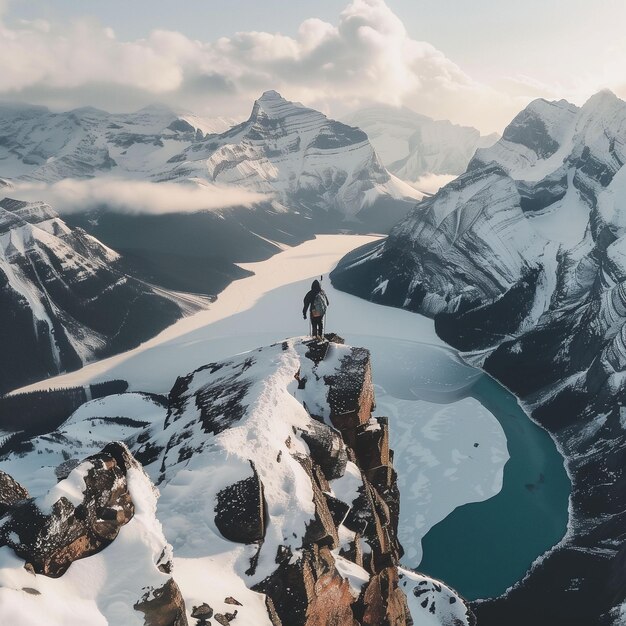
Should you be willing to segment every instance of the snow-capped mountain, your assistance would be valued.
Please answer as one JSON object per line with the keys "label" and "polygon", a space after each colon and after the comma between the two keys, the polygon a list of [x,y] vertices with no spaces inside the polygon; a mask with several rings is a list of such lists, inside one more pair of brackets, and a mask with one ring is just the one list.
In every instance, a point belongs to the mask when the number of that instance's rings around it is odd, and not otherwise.
{"label": "snow-capped mountain", "polygon": [[522,583],[501,599],[476,606],[480,624],[551,624],[571,618],[572,623],[621,623],[626,592],[620,563],[626,546],[618,519],[626,503],[621,486],[626,440],[623,429],[623,399],[626,392],[626,261],[626,103],[609,92],[600,92],[579,108],[567,102],[534,101],[510,123],[497,145],[477,151],[466,173],[426,200],[393,229],[388,239],[350,255],[332,277],[335,285],[382,302],[434,315],[438,334],[511,388],[560,444],[573,485],[568,536]]}
{"label": "snow-capped mountain", "polygon": [[[121,186],[126,199],[139,191],[122,187],[126,180],[168,184],[168,197],[172,197],[172,210],[162,213],[111,210],[104,200],[86,206],[58,207],[69,226],[78,226],[121,254],[143,278],[169,289],[215,295],[232,280],[245,274],[236,264],[264,259],[279,250],[281,244],[297,244],[318,233],[354,230],[361,232],[387,232],[423,195],[386,171],[363,131],[329,119],[316,111],[288,101],[275,92],[265,92],[254,105],[248,121],[223,131],[229,120],[209,121],[154,105],[131,114],[111,114],[88,107],[64,113],[52,113],[43,107],[0,105],[0,178],[0,186],[14,184],[14,196],[20,198],[20,186],[36,187],[38,196],[46,193],[46,187],[67,179],[100,179]],[[181,192],[218,184],[258,193],[259,201],[252,206],[232,206],[228,209],[177,213],[175,184],[181,184]]]}
{"label": "snow-capped mountain", "polygon": [[[0,487],[0,622],[23,626],[45,619],[52,626],[89,623],[182,625],[215,623],[254,626],[421,624],[468,626],[474,620],[461,598],[443,584],[398,566],[402,550],[397,540],[398,496],[387,419],[371,417],[374,395],[369,351],[344,345],[333,336],[327,344],[292,339],[202,367],[177,379],[167,398],[137,393],[119,394],[85,403],[55,432],[31,439],[27,447],[4,456]],[[158,503],[147,477],[159,487]]]}
{"label": "snow-capped mountain", "polygon": [[419,193],[387,172],[379,160],[365,133],[361,130],[327,118],[322,113],[285,99],[275,91],[267,91],[255,102],[249,120],[217,136],[208,137],[169,159],[171,165],[156,175],[156,180],[172,180],[206,178],[213,182],[239,186],[275,197],[285,210],[299,209],[332,212],[348,222],[356,220],[367,224],[388,223],[393,216],[406,211],[415,199],[422,198]]}
{"label": "snow-capped mountain", "polygon": [[203,307],[202,299],[171,293],[151,286],[129,276],[119,269],[121,256],[80,229],[71,229],[48,204],[30,203],[6,198],[0,202],[0,393],[29,382],[79,367],[88,361],[135,346],[183,315]]}
{"label": "snow-capped mountain", "polygon": [[430,174],[443,175],[458,175],[465,171],[477,148],[486,147],[496,142],[498,138],[497,134],[482,136],[476,128],[457,125],[445,120],[435,120],[406,108],[396,108],[389,106],[376,106],[357,111],[347,119],[348,123],[357,126],[366,132],[382,162],[388,170],[403,180],[414,183],[422,177]]}
{"label": "snow-capped mountain", "polygon": [[131,114],[111,114],[89,107],[58,114],[41,107],[0,105],[0,174],[10,179],[51,183],[67,178],[88,178],[98,176],[192,183],[202,181],[241,187],[268,195],[268,201],[274,201],[274,211],[306,211],[314,215],[320,212],[335,214],[337,222],[352,221],[367,223],[367,227],[388,228],[408,211],[421,194],[385,171],[364,132],[329,119],[320,112],[286,100],[274,91],[267,91],[255,102],[250,119],[225,131],[230,120],[203,120],[190,114],[178,114],[161,105],[153,105]]}
{"label": "snow-capped mountain", "polygon": [[205,119],[186,112],[177,113],[163,105],[152,105],[130,114],[113,114],[91,107],[86,107],[62,113],[53,113],[44,107],[16,104],[0,104],[0,172],[3,177],[21,180],[32,180],[50,183],[66,178],[86,178],[114,172],[119,176],[148,176],[155,168],[164,165],[171,156],[207,134],[222,132],[235,123],[234,119]]}

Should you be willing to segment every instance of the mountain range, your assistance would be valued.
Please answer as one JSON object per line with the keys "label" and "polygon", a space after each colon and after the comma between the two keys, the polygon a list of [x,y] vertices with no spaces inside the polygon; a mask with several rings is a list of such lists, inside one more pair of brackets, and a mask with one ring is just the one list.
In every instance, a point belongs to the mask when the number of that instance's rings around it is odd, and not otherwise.
{"label": "mountain range", "polygon": [[477,605],[476,611],[480,624],[615,623],[626,600],[626,587],[621,564],[625,550],[622,520],[626,498],[621,487],[626,447],[622,416],[626,385],[625,241],[626,237],[626,103],[607,91],[598,93],[580,108],[566,101],[536,100],[517,115],[494,146],[478,150],[463,175],[417,206],[383,241],[362,249],[345,258],[333,275],[334,286],[386,303],[434,316],[438,335],[513,390],[540,424],[549,430],[563,452],[573,485],[568,533],[564,540],[535,566],[530,575],[501,598]]}
{"label": "mountain range", "polygon": [[85,107],[66,112],[52,112],[45,107],[22,104],[4,104],[0,105],[0,170],[5,178],[40,181],[50,183],[67,178],[86,178],[116,171],[126,175],[147,176],[157,167],[164,164],[171,155],[207,135],[222,132],[236,121],[228,118],[204,119],[189,113],[177,113],[165,105],[151,105],[130,114],[113,114],[91,107]]}
{"label": "mountain range", "polygon": [[[120,253],[128,272],[169,289],[206,294],[218,293],[231,281],[246,274],[236,264],[261,260],[278,251],[282,244],[294,245],[323,232],[387,232],[423,195],[385,170],[364,131],[332,120],[314,110],[282,98],[276,91],[267,91],[254,104],[249,120],[224,130],[228,120],[210,121],[154,105],[132,114],[109,114],[91,107],[55,114],[42,107],[7,105],[0,106],[0,175],[15,187],[11,194],[18,198],[24,186],[43,185],[41,193],[50,185],[69,179],[79,181],[99,180],[111,188],[138,181],[170,185],[171,211],[128,211],[96,199],[85,206],[64,207],[61,198],[56,207],[71,227],[79,227]],[[256,194],[257,202],[191,213],[178,206],[171,185],[182,192],[209,187],[218,195],[223,187]],[[125,195],[142,193],[132,186]]]}

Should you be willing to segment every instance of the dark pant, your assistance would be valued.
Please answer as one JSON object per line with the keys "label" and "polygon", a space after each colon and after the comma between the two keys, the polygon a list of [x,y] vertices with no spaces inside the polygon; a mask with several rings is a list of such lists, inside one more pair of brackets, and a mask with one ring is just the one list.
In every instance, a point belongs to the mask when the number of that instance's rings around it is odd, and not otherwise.
{"label": "dark pant", "polygon": [[323,336],[323,316],[317,316],[319,317],[311,316],[312,332],[312,336]]}

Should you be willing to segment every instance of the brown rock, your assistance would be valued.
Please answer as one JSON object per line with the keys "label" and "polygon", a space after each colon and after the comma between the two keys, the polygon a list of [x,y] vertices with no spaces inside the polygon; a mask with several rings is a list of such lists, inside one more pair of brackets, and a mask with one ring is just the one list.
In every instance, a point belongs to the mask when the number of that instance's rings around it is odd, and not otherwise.
{"label": "brown rock", "polygon": [[[74,561],[97,553],[115,539],[121,527],[131,519],[134,513],[134,507],[127,488],[126,471],[136,463],[127,448],[121,444],[109,444],[102,452],[88,459],[91,465],[84,478],[86,487],[83,502],[76,506],[63,497],[53,504],[51,514],[43,513],[32,500],[23,501],[13,506],[9,516],[0,527],[0,546],[8,545],[33,568],[34,572],[53,577],[60,577]],[[19,537],[19,541],[15,541],[15,536]]]}
{"label": "brown rock", "polygon": [[368,470],[380,466],[387,466],[391,465],[390,461],[389,446],[389,430],[387,418],[379,417],[358,426],[356,430],[355,450],[357,457],[359,466],[364,470]]}
{"label": "brown rock", "polygon": [[338,541],[337,527],[334,520],[328,505],[328,501],[324,492],[330,490],[330,487],[319,467],[313,463],[309,457],[299,456],[295,456],[309,476],[313,490],[313,499],[315,506],[315,517],[307,524],[305,536],[303,541],[305,545],[330,546],[331,549],[337,545]]}
{"label": "brown rock", "polygon": [[362,626],[379,626],[383,625],[396,626],[412,626],[413,624],[405,595],[398,586],[398,575],[396,566],[390,566],[372,577],[363,594],[363,600],[364,611],[362,621]]}
{"label": "brown rock", "polygon": [[223,626],[229,626],[230,622],[231,622],[235,619],[237,615],[237,611],[232,612],[234,613],[215,614],[214,618],[217,622]]}
{"label": "brown rock", "polygon": [[8,474],[0,470],[0,517],[12,508],[12,506],[28,498],[29,496],[28,491],[23,487]]}
{"label": "brown rock", "polygon": [[188,622],[186,616],[185,605],[179,588],[173,579],[169,579],[161,588],[146,593],[139,602],[134,605],[135,610],[142,612],[144,615],[144,626],[188,626]]}
{"label": "brown rock", "polygon": [[204,603],[199,606],[194,606],[191,613],[191,617],[198,619],[205,620],[210,619],[213,615],[213,609],[206,603]]}
{"label": "brown rock", "polygon": [[336,374],[324,378],[325,383],[329,386],[327,398],[331,410],[330,419],[334,426],[339,429],[346,444],[355,450],[356,430],[359,425],[365,423],[369,420],[374,402],[374,393],[372,379],[370,354],[368,350],[361,348],[351,348],[350,353],[342,359],[339,370]]}
{"label": "brown rock", "polygon": [[338,572],[335,566],[334,558],[328,547],[313,546],[303,551],[303,555],[296,563],[292,563],[288,555],[282,557],[278,567],[272,575],[253,588],[266,594],[270,601],[267,603],[279,621],[273,620],[274,625],[280,623],[291,626],[358,626],[351,609],[354,599],[350,591],[349,584]]}

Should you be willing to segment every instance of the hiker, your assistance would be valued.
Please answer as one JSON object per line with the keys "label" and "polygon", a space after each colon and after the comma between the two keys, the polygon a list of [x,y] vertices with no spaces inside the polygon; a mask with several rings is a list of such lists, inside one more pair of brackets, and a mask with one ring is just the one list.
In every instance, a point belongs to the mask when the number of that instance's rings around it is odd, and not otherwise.
{"label": "hiker", "polygon": [[304,298],[303,317],[305,320],[307,311],[310,307],[310,317],[312,328],[312,335],[320,340],[323,339],[323,320],[329,301],[318,280],[314,280],[309,291]]}

